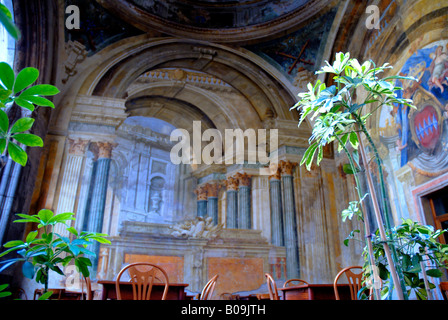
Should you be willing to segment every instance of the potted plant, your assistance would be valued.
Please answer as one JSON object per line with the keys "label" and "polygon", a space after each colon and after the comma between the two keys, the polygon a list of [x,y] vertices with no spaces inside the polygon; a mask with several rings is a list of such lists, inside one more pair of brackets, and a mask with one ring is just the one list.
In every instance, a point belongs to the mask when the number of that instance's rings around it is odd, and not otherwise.
{"label": "potted plant", "polygon": [[[378,68],[371,60],[361,64],[348,53],[337,53],[333,64],[326,63],[316,74],[329,74],[329,81],[335,84],[328,86],[319,80],[314,85],[309,82],[307,92],[299,93],[299,101],[290,109],[296,109],[301,113],[299,125],[308,117],[314,122],[310,143],[301,161],[309,169],[315,157],[318,165],[323,157],[323,146],[333,142],[337,143],[338,151],[344,151],[350,163],[344,166],[344,171],[354,175],[358,200],[350,202],[349,207],[342,212],[343,219],[357,217],[363,221],[367,241],[365,250],[367,263],[365,267],[367,274],[382,264],[389,271],[379,274],[395,289],[398,299],[408,299],[409,274],[405,274],[408,266],[399,241],[404,239],[402,229],[393,227],[390,218],[390,209],[385,185],[382,160],[366,125],[369,118],[378,110],[384,107],[391,107],[395,104],[402,104],[415,108],[410,100],[397,97],[396,91],[403,89],[393,84],[397,79],[416,80],[411,77],[395,76],[379,77],[392,66],[386,63]],[[370,202],[378,229],[376,234],[372,234],[366,208]],[[437,256],[442,266],[446,255],[446,247],[436,246],[438,251]],[[372,161],[377,165],[372,168],[368,167],[369,160],[367,156],[365,142],[372,152]],[[362,174],[367,181],[368,190],[363,190],[360,179]],[[372,170],[378,178],[378,184],[373,183]],[[348,238],[354,238],[355,229]],[[374,290],[378,299],[380,294],[378,290]],[[380,255],[385,261],[378,262]]]}
{"label": "potted plant", "polygon": [[[0,262],[0,272],[12,265],[18,262],[23,262],[22,271],[24,276],[44,285],[44,293],[48,292],[49,271],[53,271],[61,275],[65,275],[59,265],[66,266],[73,261],[79,272],[85,277],[89,277],[90,272],[88,267],[92,265],[90,259],[85,255],[95,257],[95,253],[86,248],[95,241],[110,244],[109,240],[105,238],[108,235],[94,232],[79,232],[68,224],[69,221],[74,220],[73,213],[68,213],[54,214],[51,210],[43,209],[37,215],[16,214],[23,219],[14,220],[15,222],[24,223],[33,223],[38,224],[38,230],[29,232],[24,241],[20,240],[15,240],[7,242],[4,246],[7,250],[0,254],[0,258],[14,251],[20,256],[6,260]],[[70,237],[62,236],[53,232],[54,226],[58,224],[62,224],[66,226],[66,231],[70,232]],[[49,293],[43,297],[48,297],[52,293]]]}

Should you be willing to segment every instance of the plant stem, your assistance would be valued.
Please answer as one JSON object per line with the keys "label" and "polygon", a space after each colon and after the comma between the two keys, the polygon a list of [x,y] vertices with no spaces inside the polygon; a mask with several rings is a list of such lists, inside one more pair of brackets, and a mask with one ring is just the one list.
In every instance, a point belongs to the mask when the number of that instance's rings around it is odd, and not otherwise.
{"label": "plant stem", "polygon": [[[382,160],[379,155],[379,153],[368,131],[360,117],[357,115],[356,119],[358,123],[366,137],[374,153],[375,158],[378,168],[380,189],[382,198],[382,204],[386,226],[389,231],[389,239],[391,243],[391,249],[392,257],[395,263],[395,267],[397,270],[397,274],[399,278],[403,294],[406,292],[406,287],[404,283],[403,275],[400,263],[399,263],[395,246],[393,243],[395,233],[392,228],[387,200],[388,195],[386,191],[384,177]],[[371,180],[371,177],[367,171],[367,175]],[[365,153],[364,149],[362,147],[362,151]],[[360,139],[360,145],[362,141]],[[358,140],[360,137],[358,135]],[[367,161],[367,157],[365,160]],[[378,198],[376,201],[378,202]]]}
{"label": "plant stem", "polygon": [[[373,183],[372,178],[366,169],[366,175],[369,188],[371,192],[372,202],[374,209],[375,214],[381,239],[383,242],[383,246],[387,261],[390,268],[390,272],[397,294],[399,300],[404,300],[403,289],[399,280],[398,275],[394,261],[392,258],[391,251],[387,241],[386,233],[384,227],[378,202],[376,191]],[[358,140],[361,157],[365,166],[367,165],[367,157],[365,153],[363,142],[360,133],[358,133]],[[358,120],[356,126],[360,126],[359,122]]]}
{"label": "plant stem", "polygon": [[[367,239],[367,243],[369,258],[370,263],[372,267],[372,272],[374,271],[373,266],[375,266],[375,262],[373,253],[373,249],[371,237],[370,224],[364,207],[363,200],[361,200],[363,197],[361,190],[361,186],[356,172],[356,168],[351,154],[347,148],[340,139],[338,135],[335,135],[339,143],[342,147],[347,156],[354,175],[358,196],[360,200],[361,208],[363,219],[366,237]],[[374,285],[374,290],[376,300],[380,300],[381,295],[376,285]],[[374,279],[375,281],[375,276]]]}

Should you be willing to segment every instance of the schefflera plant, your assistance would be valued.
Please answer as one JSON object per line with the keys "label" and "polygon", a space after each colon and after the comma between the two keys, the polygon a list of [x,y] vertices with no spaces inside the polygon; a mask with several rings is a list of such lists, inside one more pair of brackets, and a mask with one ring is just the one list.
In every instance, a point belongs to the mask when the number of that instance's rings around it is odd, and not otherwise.
{"label": "schefflera plant", "polygon": [[28,157],[26,152],[21,145],[32,147],[43,147],[43,141],[39,136],[29,133],[35,121],[33,118],[27,116],[21,117],[11,123],[5,110],[14,103],[24,109],[25,113],[31,114],[38,106],[54,108],[54,103],[43,96],[53,96],[60,92],[58,88],[52,85],[46,84],[42,84],[32,85],[39,78],[39,72],[36,68],[30,67],[24,68],[16,75],[10,65],[2,61],[0,64],[0,153],[3,157],[9,154],[12,160],[23,166],[27,163]]}
{"label": "schefflera plant", "polygon": [[[305,152],[300,165],[306,164],[308,171],[315,157],[318,165],[323,157],[323,147],[332,142],[337,142],[339,152],[344,151],[347,156],[349,163],[344,168],[347,173],[353,173],[355,178],[358,200],[351,202],[349,207],[343,211],[343,219],[356,217],[364,222],[366,235],[370,234],[370,227],[365,206],[367,199],[371,201],[380,237],[395,290],[399,299],[407,299],[403,275],[392,240],[394,234],[389,217],[389,207],[384,178],[382,160],[366,125],[370,116],[385,106],[393,107],[394,104],[400,104],[415,108],[412,104],[412,100],[397,97],[396,91],[403,89],[395,85],[396,79],[417,80],[413,77],[395,76],[380,77],[386,69],[393,68],[387,63],[378,67],[371,61],[366,61],[361,64],[357,59],[351,58],[349,53],[338,52],[332,65],[327,63],[315,74],[327,74],[333,85],[329,86],[319,80],[315,84],[307,83],[308,91],[298,94],[299,100],[291,109],[296,109],[301,113],[299,125],[308,117],[313,123],[312,135],[309,140],[310,145]],[[371,159],[377,163],[376,169],[379,180],[379,186],[380,196],[378,196],[373,180],[369,172],[364,168],[368,162],[363,139],[364,136],[373,154]],[[367,236],[367,245],[371,267],[375,266],[371,237]],[[360,181],[359,173],[365,174],[368,186],[368,193],[363,192]]]}
{"label": "schefflera plant", "polygon": [[[97,254],[87,249],[94,241],[104,244],[110,244],[106,234],[86,231],[79,232],[74,228],[70,226],[71,220],[75,220],[74,213],[69,212],[65,213],[55,214],[50,210],[46,209],[42,209],[36,215],[16,214],[21,218],[14,221],[16,223],[32,223],[37,224],[37,230],[29,232],[24,240],[13,240],[4,244],[6,250],[0,254],[0,258],[11,253],[18,253],[17,257],[11,258],[6,260],[0,261],[0,272],[12,265],[16,263],[22,263],[22,271],[24,276],[30,279],[34,279],[38,283],[44,284],[44,292],[47,294],[50,270],[64,276],[64,274],[60,266],[66,266],[73,261],[78,271],[85,277],[90,277],[89,267],[93,264],[88,256],[95,257]],[[53,231],[56,225],[61,225],[65,226],[67,236],[61,235]],[[42,297],[47,298],[51,293]]]}

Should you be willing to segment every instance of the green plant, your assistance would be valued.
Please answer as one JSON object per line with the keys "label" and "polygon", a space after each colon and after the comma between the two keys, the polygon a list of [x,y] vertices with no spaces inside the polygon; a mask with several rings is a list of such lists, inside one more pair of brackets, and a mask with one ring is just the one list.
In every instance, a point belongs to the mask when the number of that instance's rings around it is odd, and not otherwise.
{"label": "green plant", "polygon": [[[16,214],[23,219],[16,220],[13,222],[30,223],[37,223],[40,230],[30,231],[26,237],[25,241],[19,240],[8,241],[4,246],[7,250],[0,254],[0,258],[12,252],[16,252],[20,257],[5,260],[0,262],[3,266],[0,268],[0,272],[12,265],[18,262],[23,262],[22,269],[24,276],[31,279],[35,278],[36,282],[44,284],[44,292],[47,292],[48,287],[49,271],[51,270],[61,275],[65,275],[59,265],[66,266],[73,261],[77,269],[84,277],[88,277],[90,273],[88,267],[91,266],[91,260],[84,255],[95,257],[95,253],[86,248],[95,241],[102,243],[110,243],[105,234],[90,232],[79,232],[67,224],[67,221],[74,220],[73,213],[63,213],[55,215],[52,211],[43,208],[37,215]],[[58,224],[66,225],[66,229],[70,234],[71,239],[53,232],[54,226]]]}
{"label": "green plant", "polygon": [[[333,142],[337,143],[338,152],[344,151],[347,156],[349,163],[344,166],[344,171],[354,175],[358,196],[358,200],[351,202],[348,208],[343,211],[343,219],[357,217],[363,221],[367,239],[366,245],[370,266],[375,265],[374,248],[370,234],[371,230],[367,216],[366,201],[370,200],[378,229],[382,249],[390,272],[388,274],[391,278],[399,299],[407,299],[406,285],[400,257],[396,247],[397,230],[393,228],[390,219],[390,212],[383,171],[383,164],[373,140],[366,126],[368,120],[375,111],[387,106],[392,108],[394,104],[401,104],[414,108],[411,100],[399,98],[396,93],[402,87],[397,87],[394,82],[398,79],[416,80],[412,77],[392,76],[381,78],[380,75],[390,68],[389,64],[378,67],[371,61],[366,61],[361,64],[347,53],[337,53],[333,65],[328,64],[315,73],[329,75],[328,81],[335,83],[328,87],[319,80],[314,84],[308,83],[308,91],[299,94],[299,101],[290,109],[296,109],[301,113],[299,125],[307,118],[314,122],[310,143],[301,161],[301,165],[305,164],[308,170],[315,159],[318,165],[323,157],[323,146]],[[372,152],[371,158],[376,165],[374,169],[370,169],[378,178],[378,185],[374,183],[371,173],[365,168],[369,162],[365,149],[363,136]],[[366,177],[368,188],[368,192],[363,191],[360,181],[361,173]]]}
{"label": "green plant", "polygon": [[[426,300],[431,289],[435,289],[435,285],[428,280],[427,277],[440,278],[443,274],[439,268],[447,269],[448,255],[448,245],[438,242],[438,238],[447,230],[434,230],[433,226],[422,225],[409,219],[403,219],[402,224],[394,228],[396,236],[392,240],[399,256],[404,276],[404,279],[408,296],[413,292],[419,300]],[[377,271],[380,278],[387,281],[390,272],[385,261],[381,238],[376,231],[372,239],[376,263]],[[373,276],[372,270],[367,267],[368,262],[366,249],[364,251],[365,265],[367,277]],[[389,294],[390,286],[386,284],[382,289],[381,296],[385,297]]]}
{"label": "green plant", "polygon": [[4,297],[11,296],[12,293],[8,291],[5,291],[5,289],[10,285],[6,284],[2,284],[4,285],[0,285],[0,298]]}
{"label": "green plant", "polygon": [[[8,153],[12,160],[23,166],[26,165],[28,157],[26,151],[22,148],[20,144],[30,147],[43,146],[43,140],[38,136],[27,132],[32,128],[35,120],[30,117],[22,117],[11,123],[5,110],[14,103],[27,111],[32,112],[39,106],[55,108],[53,102],[42,96],[52,96],[58,94],[59,90],[55,86],[47,84],[40,84],[32,86],[39,77],[39,72],[36,68],[28,67],[23,69],[16,75],[10,65],[4,62],[0,62],[0,153],[4,158]],[[3,4],[0,4],[0,21],[11,35],[18,40],[20,33],[12,21],[12,15]]]}

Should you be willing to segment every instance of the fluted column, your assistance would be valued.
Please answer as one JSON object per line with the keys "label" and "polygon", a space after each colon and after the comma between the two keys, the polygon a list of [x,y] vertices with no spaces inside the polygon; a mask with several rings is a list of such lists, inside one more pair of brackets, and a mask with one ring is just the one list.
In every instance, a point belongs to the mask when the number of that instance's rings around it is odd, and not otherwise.
{"label": "fluted column", "polygon": [[236,175],[239,182],[238,195],[238,229],[251,229],[252,225],[251,212],[251,176],[246,173],[240,173]]}
{"label": "fluted column", "polygon": [[[111,157],[112,148],[116,145],[106,142],[92,142],[90,147],[95,156],[94,161],[86,208],[86,211],[84,223],[86,231],[95,232],[102,232],[105,205]],[[95,242],[91,247],[91,249],[96,255],[96,259],[93,259],[93,274],[96,274],[99,251],[99,243]]]}
{"label": "fluted column", "polygon": [[[68,139],[69,148],[64,167],[63,176],[56,210],[56,214],[67,212],[75,212],[75,201],[77,198],[77,194],[80,177],[82,173],[82,166],[85,153],[89,140],[75,139]],[[65,225],[56,224],[54,232],[64,236],[68,236],[68,232]]]}
{"label": "fluted column", "polygon": [[293,173],[293,169],[298,164],[287,161],[281,161],[280,166],[283,189],[283,193],[284,233],[284,243],[286,250],[286,256],[287,278],[294,278],[300,276],[300,272],[297,235],[297,226],[295,206],[294,196]]}
{"label": "fluted column", "polygon": [[276,174],[269,176],[270,200],[271,224],[271,234],[272,244],[278,246],[284,246],[283,218],[282,215],[282,205],[281,182],[281,175],[279,169]]}
{"label": "fluted column", "polygon": [[208,183],[206,184],[207,192],[207,216],[212,217],[214,225],[217,225],[219,221],[218,220],[218,193],[220,188],[220,184],[216,182],[217,183]]}
{"label": "fluted column", "polygon": [[197,216],[200,217],[205,217],[207,214],[207,187],[204,185],[200,186],[198,186],[195,191],[194,191],[197,196]]}
{"label": "fluted column", "polygon": [[226,179],[227,197],[226,203],[227,201],[226,216],[226,227],[234,229],[238,228],[238,224],[237,220],[238,216],[238,186],[239,182],[236,177],[230,177]]}

